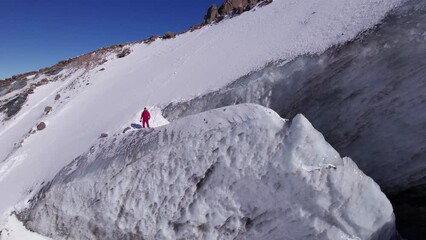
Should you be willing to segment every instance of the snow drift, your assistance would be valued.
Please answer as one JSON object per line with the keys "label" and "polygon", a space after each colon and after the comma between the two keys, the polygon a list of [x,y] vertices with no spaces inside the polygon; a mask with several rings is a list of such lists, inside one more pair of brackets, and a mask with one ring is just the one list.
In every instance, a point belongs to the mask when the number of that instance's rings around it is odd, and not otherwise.
{"label": "snow drift", "polygon": [[376,183],[361,172],[349,158],[342,158],[323,138],[302,115],[298,115],[290,122],[282,119],[274,112],[258,105],[244,104],[210,111],[184,118],[154,130],[133,131],[99,145],[67,166],[32,199],[32,207],[19,215],[29,228],[56,239],[230,239],[297,239],[391,239],[395,233],[392,207]]}

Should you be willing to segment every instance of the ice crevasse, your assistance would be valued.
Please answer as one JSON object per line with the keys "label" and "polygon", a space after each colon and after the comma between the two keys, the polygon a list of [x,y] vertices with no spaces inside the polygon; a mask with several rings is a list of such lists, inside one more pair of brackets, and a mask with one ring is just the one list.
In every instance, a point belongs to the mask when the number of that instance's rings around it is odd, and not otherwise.
{"label": "ice crevasse", "polygon": [[297,115],[291,121],[282,119],[273,110],[252,104],[242,104],[212,110],[183,118],[153,130],[131,131],[103,142],[78,158],[66,167],[32,199],[31,206],[17,215],[28,228],[55,239],[171,239],[392,239],[395,235],[394,217],[391,205],[376,183],[369,177],[362,173],[351,159],[339,155],[313,127],[303,115]]}

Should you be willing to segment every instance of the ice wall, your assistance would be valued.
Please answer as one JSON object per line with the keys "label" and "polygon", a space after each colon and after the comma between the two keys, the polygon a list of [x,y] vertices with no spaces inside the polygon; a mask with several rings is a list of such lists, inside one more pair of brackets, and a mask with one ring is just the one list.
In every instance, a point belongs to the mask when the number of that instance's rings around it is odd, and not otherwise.
{"label": "ice wall", "polygon": [[153,130],[131,131],[121,137],[113,138],[95,147],[65,168],[35,196],[31,208],[19,214],[20,219],[31,229],[56,239],[277,239],[335,239],[391,239],[395,236],[394,219],[391,205],[374,181],[362,173],[349,158],[342,158],[323,138],[302,115],[297,115],[291,122],[283,120],[274,111],[257,105],[243,104],[213,110],[181,119],[170,124]]}

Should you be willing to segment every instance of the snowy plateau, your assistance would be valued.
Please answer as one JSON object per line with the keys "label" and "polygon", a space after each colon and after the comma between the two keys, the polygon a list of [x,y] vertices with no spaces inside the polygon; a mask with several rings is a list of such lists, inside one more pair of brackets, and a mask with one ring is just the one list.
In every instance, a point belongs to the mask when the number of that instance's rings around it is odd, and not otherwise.
{"label": "snowy plateau", "polygon": [[[303,1],[275,0],[269,4],[180,35],[175,38],[125,44],[92,52],[56,65],[53,70],[37,72],[0,89],[0,214],[0,240],[33,239],[333,239],[399,239],[396,224],[401,218],[402,233],[421,240],[425,223],[424,206],[417,200],[426,198],[425,134],[426,113],[425,104],[426,1],[376,0],[309,0]],[[140,112],[146,106],[151,112],[153,129],[135,129],[130,127],[139,121]],[[394,209],[386,196],[381,189],[390,196]]]}

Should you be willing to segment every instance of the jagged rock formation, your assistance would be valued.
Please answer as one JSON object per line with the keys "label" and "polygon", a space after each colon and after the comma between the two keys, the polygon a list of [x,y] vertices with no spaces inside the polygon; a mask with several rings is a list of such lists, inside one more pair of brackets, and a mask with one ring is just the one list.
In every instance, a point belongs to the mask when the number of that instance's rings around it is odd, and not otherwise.
{"label": "jagged rock formation", "polygon": [[268,4],[272,2],[272,0],[226,0],[219,8],[214,4],[211,5],[207,11],[206,15],[204,16],[204,20],[199,24],[195,25],[190,28],[191,31],[198,29],[206,25],[214,22],[218,22],[222,20],[227,16],[238,15],[253,8],[257,5],[263,6]]}
{"label": "jagged rock formation", "polygon": [[224,16],[230,14],[240,14],[245,11],[247,11],[251,9],[257,5],[258,3],[262,3],[266,4],[272,2],[272,0],[225,0],[224,4],[218,9],[219,15]]}
{"label": "jagged rock formation", "polygon": [[148,44],[155,41],[155,40],[159,38],[160,37],[156,35],[152,35],[154,36],[151,36],[148,38],[142,41],[145,43]]}
{"label": "jagged rock formation", "polygon": [[46,128],[46,124],[44,122],[40,122],[36,127],[38,131],[39,130],[40,131]]}
{"label": "jagged rock formation", "polygon": [[161,37],[164,39],[171,39],[175,37],[177,35],[175,33],[171,32],[167,32]]}
{"label": "jagged rock formation", "polygon": [[217,20],[219,16],[219,12],[217,6],[214,4],[212,4],[207,11],[207,13],[204,18],[204,22],[205,24],[209,24]]}

